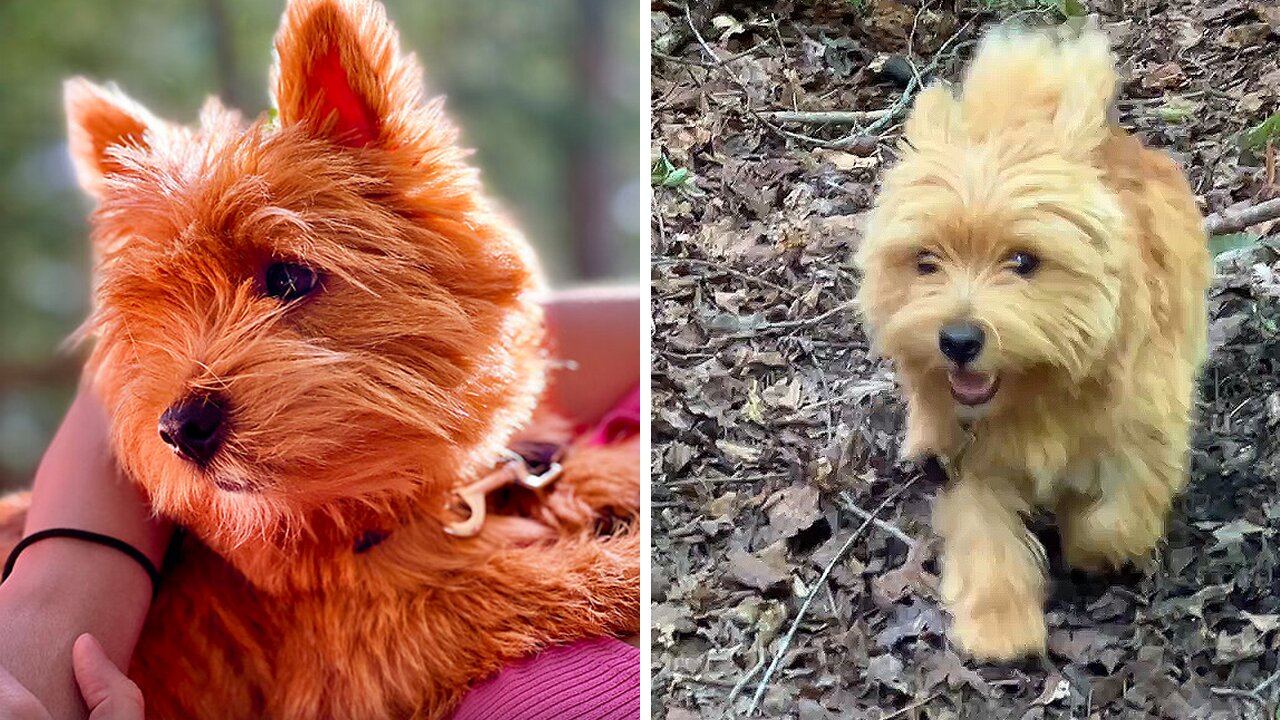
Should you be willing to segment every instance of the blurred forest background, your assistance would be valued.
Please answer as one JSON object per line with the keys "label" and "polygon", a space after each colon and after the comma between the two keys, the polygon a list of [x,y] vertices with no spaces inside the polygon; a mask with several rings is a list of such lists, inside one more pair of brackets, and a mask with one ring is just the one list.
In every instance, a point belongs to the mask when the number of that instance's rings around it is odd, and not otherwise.
{"label": "blurred forest background", "polygon": [[[112,81],[164,118],[192,123],[205,96],[215,94],[252,116],[269,106],[267,79],[273,38],[284,0],[3,0],[0,13],[0,490],[27,484],[76,384],[80,358],[58,348],[88,309],[89,259],[85,218],[91,204],[75,184],[67,156],[61,98],[62,79],[77,74],[99,81]],[[448,95],[448,107],[476,155],[490,189],[516,218],[541,253],[548,274],[558,285],[609,278],[635,280],[639,273],[640,181],[640,15],[632,0],[383,0],[401,33],[402,46],[423,61],[431,93]]]}

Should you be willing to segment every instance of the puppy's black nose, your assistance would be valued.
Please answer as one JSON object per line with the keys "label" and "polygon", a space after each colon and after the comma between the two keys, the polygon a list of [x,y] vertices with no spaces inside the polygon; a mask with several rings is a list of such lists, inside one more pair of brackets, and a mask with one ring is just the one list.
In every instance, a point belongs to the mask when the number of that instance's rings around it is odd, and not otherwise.
{"label": "puppy's black nose", "polygon": [[941,328],[939,335],[939,346],[942,353],[958,365],[964,365],[974,359],[981,352],[985,339],[985,334],[981,326],[970,322],[953,322],[945,325]]}
{"label": "puppy's black nose", "polygon": [[222,444],[225,432],[225,410],[222,402],[218,397],[210,395],[194,395],[185,398],[168,408],[162,415],[159,422],[159,433],[162,440],[176,452],[190,461],[203,465],[213,458]]}

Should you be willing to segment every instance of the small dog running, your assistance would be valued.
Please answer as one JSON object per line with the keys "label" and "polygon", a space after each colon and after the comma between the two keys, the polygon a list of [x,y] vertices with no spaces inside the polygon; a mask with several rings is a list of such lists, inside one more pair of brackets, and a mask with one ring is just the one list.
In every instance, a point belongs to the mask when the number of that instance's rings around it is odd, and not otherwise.
{"label": "small dog running", "polygon": [[952,638],[978,659],[1009,660],[1045,651],[1045,551],[1023,522],[1033,507],[1056,513],[1068,564],[1087,571],[1109,570],[1147,555],[1163,535],[1171,500],[1186,484],[1195,377],[1206,353],[1206,290],[1212,274],[1206,236],[1191,188],[1167,155],[1146,148],[1107,118],[1117,85],[1116,66],[1105,37],[1092,23],[1077,35],[1002,29],[985,36],[957,94],[941,83],[922,91],[906,123],[901,162],[888,172],[856,258],[865,275],[858,297],[874,346],[895,364],[909,407],[904,452],[908,458],[940,457],[952,477],[935,502],[934,527],[943,538],[941,597],[953,617]]}
{"label": "small dog running", "polygon": [[[159,589],[129,673],[143,691],[149,717],[166,719],[443,718],[474,682],[550,645],[592,637],[638,633],[640,603],[639,440],[607,444],[579,443],[540,401],[547,373],[538,271],[528,244],[492,210],[438,102],[424,102],[417,62],[403,54],[382,8],[369,0],[291,0],[276,40],[274,94],[279,114],[246,122],[211,99],[194,130],[164,122],[118,92],[75,79],[65,87],[71,150],[80,182],[99,202],[92,221],[96,266],[95,309],[83,332],[96,341],[87,371],[109,412],[117,458],[127,474],[144,488],[156,510],[188,530]],[[490,497],[487,520],[463,525],[450,503],[467,487],[481,512],[493,473],[511,473],[517,435],[536,448],[561,448],[545,460],[560,473],[550,489],[514,488]],[[0,525],[20,529],[25,514],[20,497],[5,503]],[[508,480],[549,479],[552,473],[514,474]]]}

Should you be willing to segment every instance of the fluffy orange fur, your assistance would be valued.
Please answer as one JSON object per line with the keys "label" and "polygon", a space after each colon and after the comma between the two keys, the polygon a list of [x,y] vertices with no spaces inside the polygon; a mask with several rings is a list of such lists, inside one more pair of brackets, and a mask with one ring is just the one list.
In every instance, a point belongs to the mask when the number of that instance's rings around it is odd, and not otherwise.
{"label": "fluffy orange fur", "polygon": [[[857,258],[865,274],[858,298],[875,346],[894,362],[909,405],[904,453],[915,458],[936,454],[948,462],[953,476],[935,505],[935,527],[944,540],[942,598],[953,616],[952,638],[979,659],[1008,659],[1045,650],[1045,553],[1021,517],[1037,506],[1056,512],[1068,562],[1087,571],[1111,568],[1148,554],[1162,535],[1171,500],[1185,486],[1194,379],[1205,352],[1209,254],[1194,196],[1180,171],[1166,155],[1147,149],[1107,119],[1117,80],[1106,38],[1092,25],[1074,39],[1029,31],[998,30],[984,39],[957,95],[941,84],[921,93],[907,122],[901,162],[888,172]],[[957,320],[983,327],[988,339],[968,370],[992,383],[993,396],[975,406],[953,398],[953,366],[940,350],[940,328]],[[1014,273],[1020,252],[1040,259],[1033,273]]]}
{"label": "fluffy orange fur", "polygon": [[[83,332],[96,340],[88,369],[109,410],[116,453],[125,471],[145,488],[156,509],[188,529],[149,617],[131,669],[153,718],[439,718],[450,710],[472,682],[548,645],[592,636],[635,633],[639,623],[639,456],[637,443],[569,449],[563,476],[542,502],[494,507],[479,537],[459,540],[442,531],[451,490],[487,472],[516,435],[565,442],[564,423],[537,406],[547,381],[538,274],[529,246],[490,208],[438,101],[424,101],[418,65],[403,54],[382,8],[369,0],[291,0],[277,38],[274,90],[279,116],[248,122],[211,99],[195,130],[166,123],[116,92],[74,79],[65,87],[72,151],[80,181],[100,201],[92,221],[96,260],[96,307]],[[164,410],[192,392],[216,392],[228,402],[228,435],[214,459],[202,467],[175,455],[156,434]],[[282,259],[317,269],[322,287],[299,301],[285,302],[264,293],[264,269]],[[362,553],[356,542],[367,532],[387,533],[386,540]],[[10,531],[23,513],[6,511]],[[600,518],[624,520],[602,532]]]}

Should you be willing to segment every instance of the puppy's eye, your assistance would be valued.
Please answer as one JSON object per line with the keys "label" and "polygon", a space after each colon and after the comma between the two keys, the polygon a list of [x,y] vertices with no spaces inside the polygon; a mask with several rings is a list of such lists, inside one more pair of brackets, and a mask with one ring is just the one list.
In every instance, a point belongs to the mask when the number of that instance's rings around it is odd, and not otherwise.
{"label": "puppy's eye", "polygon": [[916,262],[916,267],[918,275],[930,275],[936,273],[940,269],[937,255],[926,252],[922,252],[917,255]]}
{"label": "puppy's eye", "polygon": [[318,285],[318,274],[310,268],[296,263],[278,262],[267,267],[265,278],[265,289],[268,296],[288,302],[302,297],[313,291]]}
{"label": "puppy's eye", "polygon": [[1028,252],[1018,251],[1009,256],[1006,261],[1006,266],[1017,275],[1024,277],[1028,277],[1034,274],[1041,262],[1038,257]]}

